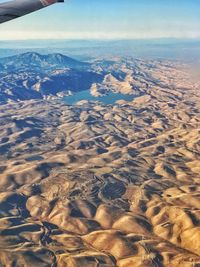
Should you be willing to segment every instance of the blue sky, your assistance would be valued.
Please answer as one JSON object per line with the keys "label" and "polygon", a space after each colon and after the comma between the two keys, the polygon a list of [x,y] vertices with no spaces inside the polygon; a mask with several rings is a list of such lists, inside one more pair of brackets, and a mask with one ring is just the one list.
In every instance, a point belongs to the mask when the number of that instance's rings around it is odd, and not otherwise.
{"label": "blue sky", "polygon": [[30,39],[39,38],[43,39],[47,38],[64,39],[113,39],[158,38],[200,38],[200,0],[66,0],[66,4],[57,4],[26,16],[22,18],[0,25],[0,40],[7,39]]}

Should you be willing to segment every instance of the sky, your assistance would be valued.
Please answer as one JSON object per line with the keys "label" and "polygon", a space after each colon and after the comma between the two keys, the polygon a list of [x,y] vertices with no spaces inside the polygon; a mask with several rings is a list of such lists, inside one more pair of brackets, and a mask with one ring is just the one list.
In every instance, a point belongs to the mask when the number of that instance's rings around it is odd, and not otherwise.
{"label": "sky", "polygon": [[200,0],[66,0],[65,4],[59,3],[26,16],[6,23],[0,24],[0,40],[21,39],[99,39],[140,39],[163,38],[200,38]]}

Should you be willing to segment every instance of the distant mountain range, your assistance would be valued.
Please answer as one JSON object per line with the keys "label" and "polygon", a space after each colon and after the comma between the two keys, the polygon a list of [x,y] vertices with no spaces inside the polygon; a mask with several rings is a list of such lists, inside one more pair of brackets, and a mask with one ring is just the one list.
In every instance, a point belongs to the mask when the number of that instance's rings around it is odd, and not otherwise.
{"label": "distant mountain range", "polygon": [[34,52],[28,52],[21,54],[17,55],[3,58],[0,58],[0,64],[3,65],[5,69],[10,70],[19,70],[17,71],[24,69],[37,69],[35,70],[42,69],[49,70],[57,68],[69,68],[81,70],[90,68],[90,63],[81,62],[79,61],[58,53],[55,53],[46,55],[42,55],[38,53]]}
{"label": "distant mountain range", "polygon": [[98,83],[102,81],[104,77],[102,73],[100,73],[93,69],[91,64],[73,59],[64,55],[56,53],[45,55],[33,52],[29,52],[9,57],[0,58],[0,103],[4,103],[10,100],[14,101],[30,99],[39,99],[57,96],[58,92],[66,93],[69,91],[74,92],[89,89],[93,83]]}
{"label": "distant mountain range", "polygon": [[0,58],[0,104],[12,101],[16,101],[34,99],[49,99],[61,97],[80,91],[86,90],[90,90],[91,94],[96,97],[101,96],[110,92],[126,94],[142,94],[148,85],[157,85],[161,82],[155,77],[151,77],[151,73],[147,73],[149,68],[152,68],[152,62],[145,62],[141,60],[135,60],[130,58],[99,58],[91,60],[89,63],[80,61],[58,53],[44,55],[34,52],[30,52],[8,57]]}

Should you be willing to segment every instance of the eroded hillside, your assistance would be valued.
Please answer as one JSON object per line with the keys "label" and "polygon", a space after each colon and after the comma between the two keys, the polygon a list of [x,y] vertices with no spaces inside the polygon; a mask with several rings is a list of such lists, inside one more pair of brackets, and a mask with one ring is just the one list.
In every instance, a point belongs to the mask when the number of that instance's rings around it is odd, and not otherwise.
{"label": "eroded hillside", "polygon": [[[101,103],[84,101],[70,107],[58,101],[32,100],[0,106],[0,154],[1,160],[0,173],[0,202],[1,218],[0,261],[2,266],[27,266],[112,267],[148,267],[152,266],[179,267],[200,267],[200,198],[200,90],[200,83],[191,79],[190,74],[185,66],[169,62],[154,61],[146,63],[141,61],[123,60],[119,62],[105,62],[108,73],[101,82],[96,83],[95,92],[102,89],[124,92],[137,92],[139,96],[132,102],[119,101],[116,105],[105,105]],[[95,71],[102,75],[102,61],[93,65],[93,70],[98,67]]]}

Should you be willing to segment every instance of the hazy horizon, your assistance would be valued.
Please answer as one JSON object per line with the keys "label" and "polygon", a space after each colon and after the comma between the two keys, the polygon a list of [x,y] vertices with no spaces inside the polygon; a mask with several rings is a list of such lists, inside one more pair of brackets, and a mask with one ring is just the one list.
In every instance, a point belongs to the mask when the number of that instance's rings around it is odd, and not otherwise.
{"label": "hazy horizon", "polygon": [[[41,40],[34,40],[0,41],[0,57],[10,56],[11,55],[32,51],[44,54],[49,53],[60,53],[80,59],[86,60],[93,57],[104,56],[131,56],[137,58],[157,58],[189,60],[195,61],[200,60],[200,39],[175,39],[164,38],[160,39],[156,39],[114,40],[66,40],[57,40],[53,39]],[[115,48],[113,51],[113,45]]]}

